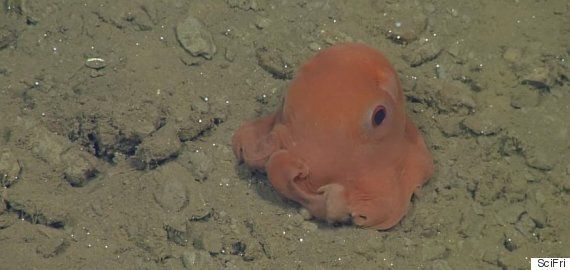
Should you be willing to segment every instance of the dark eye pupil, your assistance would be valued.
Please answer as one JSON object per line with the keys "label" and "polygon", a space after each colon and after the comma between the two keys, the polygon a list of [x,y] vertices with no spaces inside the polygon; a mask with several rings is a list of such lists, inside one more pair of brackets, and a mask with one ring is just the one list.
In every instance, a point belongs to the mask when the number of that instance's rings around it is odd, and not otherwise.
{"label": "dark eye pupil", "polygon": [[384,120],[386,116],[386,111],[384,107],[383,106],[379,106],[379,107],[375,109],[375,111],[373,115],[373,119],[372,119],[374,126],[379,126]]}

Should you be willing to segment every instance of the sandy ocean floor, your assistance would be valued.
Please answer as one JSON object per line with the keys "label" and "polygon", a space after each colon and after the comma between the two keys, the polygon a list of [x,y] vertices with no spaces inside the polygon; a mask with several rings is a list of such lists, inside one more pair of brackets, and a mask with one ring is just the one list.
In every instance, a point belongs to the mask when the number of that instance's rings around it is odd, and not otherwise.
{"label": "sandy ocean floor", "polygon": [[[564,0],[455,1],[227,0],[198,1],[164,0],[109,1],[2,0],[0,14],[0,269],[529,269],[530,257],[570,257],[570,92],[568,63],[570,52],[570,4]],[[364,230],[351,226],[334,226],[311,220],[294,204],[282,201],[262,174],[253,174],[236,162],[229,139],[242,122],[276,109],[286,88],[300,64],[323,48],[345,41],[364,42],[383,51],[397,69],[404,88],[409,115],[419,127],[435,159],[436,171],[401,223],[387,231]]]}

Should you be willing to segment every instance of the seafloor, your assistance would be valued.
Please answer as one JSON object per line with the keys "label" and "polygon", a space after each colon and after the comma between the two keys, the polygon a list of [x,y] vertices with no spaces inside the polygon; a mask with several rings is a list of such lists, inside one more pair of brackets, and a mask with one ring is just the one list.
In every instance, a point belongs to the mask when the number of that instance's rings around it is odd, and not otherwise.
{"label": "seafloor", "polygon": [[[570,110],[569,61],[570,47],[570,5],[567,0],[455,1],[334,0],[308,1],[231,0],[195,1],[126,1],[2,0],[0,18],[0,269],[503,269],[529,269],[529,257],[570,257],[570,242]],[[235,162],[229,139],[243,121],[274,110],[299,65],[322,48],[344,41],[360,41],[382,50],[397,68],[406,96],[408,113],[421,130],[435,158],[436,172],[401,223],[387,231],[364,230],[350,226],[333,226],[310,220],[296,205],[282,201],[262,174],[253,174]]]}

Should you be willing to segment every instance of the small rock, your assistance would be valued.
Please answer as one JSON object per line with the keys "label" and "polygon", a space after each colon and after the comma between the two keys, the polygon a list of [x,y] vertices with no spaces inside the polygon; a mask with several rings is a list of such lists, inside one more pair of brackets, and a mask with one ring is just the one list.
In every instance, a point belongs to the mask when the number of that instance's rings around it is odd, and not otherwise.
{"label": "small rock", "polygon": [[76,187],[80,187],[84,186],[88,181],[93,179],[99,172],[96,166],[97,162],[94,156],[75,148],[72,148],[64,153],[61,158],[63,163],[67,165],[64,171],[64,178],[71,186]]}
{"label": "small rock", "polygon": [[543,151],[537,150],[533,148],[529,148],[531,149],[527,149],[524,153],[525,160],[527,165],[530,167],[541,170],[548,171],[553,169],[554,167],[554,161],[552,156],[547,153]]}
{"label": "small rock", "polygon": [[527,84],[539,89],[544,89],[548,90],[553,84],[555,80],[554,76],[549,68],[545,67],[535,67],[522,76],[521,84]]}
{"label": "small rock", "polygon": [[179,230],[169,225],[165,225],[164,228],[166,232],[167,236],[167,240],[175,243],[181,246],[187,246],[188,242],[188,235],[185,231]]}
{"label": "small rock", "polygon": [[229,62],[233,62],[235,59],[235,53],[230,49],[226,47],[225,49],[224,58]]}
{"label": "small rock", "polygon": [[519,219],[515,225],[516,229],[527,237],[530,237],[535,230],[536,226],[536,225],[533,221],[529,216],[528,214],[523,214],[520,219]]}
{"label": "small rock", "polygon": [[216,269],[216,264],[211,256],[208,252],[201,250],[188,250],[183,252],[181,259],[183,266],[187,269]]}
{"label": "small rock", "polygon": [[495,134],[501,130],[501,126],[496,119],[497,116],[493,116],[488,113],[481,112],[471,116],[467,117],[462,123],[463,127],[464,127],[471,132],[476,135],[481,135],[486,136]]}
{"label": "small rock", "polygon": [[50,239],[45,239],[41,244],[40,243],[36,249],[36,252],[44,258],[48,258],[53,257],[59,255],[65,251],[69,245],[69,244],[65,239],[59,238],[48,238]]}
{"label": "small rock", "polygon": [[319,46],[319,44],[315,42],[312,42],[308,44],[308,48],[312,51],[320,51],[322,48],[320,44]]}
{"label": "small rock", "polygon": [[33,133],[31,137],[29,142],[32,149],[32,153],[41,159],[45,161],[54,166],[62,164],[61,159],[61,154],[65,152],[71,145],[68,140],[64,137],[50,132],[42,128],[37,128],[32,131]]}
{"label": "small rock", "polygon": [[171,178],[169,179],[159,179],[163,181],[158,189],[153,193],[155,201],[165,210],[169,212],[175,212],[179,211],[187,204],[188,200],[185,187],[181,180],[177,178]]}
{"label": "small rock", "polygon": [[511,252],[517,249],[522,246],[524,246],[527,244],[527,240],[524,235],[523,235],[515,229],[513,228],[514,229],[509,229],[504,233],[503,244],[506,249]]}
{"label": "small rock", "polygon": [[452,111],[457,112],[462,110],[466,113],[471,112],[476,109],[477,105],[471,93],[471,90],[464,84],[453,81],[452,82],[442,81],[438,88],[436,97],[438,108],[443,111]]}
{"label": "small rock", "polygon": [[515,109],[519,109],[527,107],[534,107],[538,105],[540,101],[540,93],[537,92],[539,91],[532,91],[528,89],[523,89],[520,91],[518,91],[512,96],[510,105]]}
{"label": "small rock", "polygon": [[388,26],[385,30],[385,35],[390,39],[396,43],[401,44],[408,44],[418,39],[419,36],[426,30],[427,26],[427,18],[423,13],[418,12],[411,16],[401,16],[397,18],[390,18],[384,23]]}
{"label": "small rock", "polygon": [[450,117],[447,115],[443,114],[436,118],[436,119],[438,127],[443,133],[444,135],[448,137],[452,137],[460,135],[462,131],[460,124],[461,123],[461,119],[456,117]]}
{"label": "small rock", "polygon": [[198,152],[193,151],[186,154],[188,155],[189,168],[196,180],[202,181],[206,180],[213,169],[213,163],[211,159],[204,153],[200,151]]}
{"label": "small rock", "polygon": [[271,23],[271,20],[267,18],[259,16],[257,16],[256,19],[255,26],[259,29],[261,30],[268,27]]}
{"label": "small rock", "polygon": [[257,49],[256,54],[259,65],[265,70],[271,74],[276,78],[281,79],[291,79],[293,76],[295,68],[290,60],[280,51],[276,49],[271,50],[264,47]]}
{"label": "small rock", "polygon": [[177,127],[171,123],[165,123],[167,124],[154,133],[144,139],[138,147],[137,151],[133,159],[133,165],[138,169],[153,168],[170,158],[177,156],[182,145],[177,134]]}
{"label": "small rock", "polygon": [[416,67],[433,60],[437,58],[441,54],[442,49],[436,42],[433,41],[429,42],[424,42],[418,46],[412,49],[411,53],[407,53],[403,55],[404,60],[408,62],[411,67]]}
{"label": "small rock", "polygon": [[178,40],[184,49],[189,52],[193,56],[200,56],[208,60],[212,59],[215,54],[217,49],[213,41],[213,38],[211,34],[204,26],[199,20],[192,16],[188,16],[183,22],[179,23],[176,27],[176,35]]}

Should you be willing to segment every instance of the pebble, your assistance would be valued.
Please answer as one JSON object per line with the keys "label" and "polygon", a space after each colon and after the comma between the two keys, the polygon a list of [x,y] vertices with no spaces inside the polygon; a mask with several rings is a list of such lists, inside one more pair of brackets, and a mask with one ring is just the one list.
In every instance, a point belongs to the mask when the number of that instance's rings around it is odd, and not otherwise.
{"label": "pebble", "polygon": [[518,91],[512,95],[510,104],[512,108],[519,109],[527,107],[534,107],[538,105],[540,101],[540,93],[537,91],[533,91],[526,89],[522,89],[524,90]]}
{"label": "pebble", "polygon": [[258,65],[271,74],[276,78],[281,79],[292,79],[294,72],[295,68],[292,63],[280,50],[274,49],[270,49],[263,47],[256,50],[256,56],[258,61]]}
{"label": "pebble", "polygon": [[63,164],[66,164],[66,167],[64,171],[64,178],[71,186],[76,187],[83,187],[99,173],[98,169],[96,167],[97,161],[95,157],[87,153],[75,148],[73,148],[63,153],[61,159]]}
{"label": "pebble", "polygon": [[255,25],[257,28],[261,30],[268,27],[271,23],[271,20],[267,18],[259,16],[256,17]]}
{"label": "pebble", "polygon": [[522,76],[521,84],[527,84],[539,89],[549,89],[553,85],[554,81],[553,74],[551,74],[551,70],[546,67],[540,66],[530,69],[526,74]]}
{"label": "pebble", "polygon": [[478,113],[474,115],[466,118],[461,124],[475,135],[482,135],[487,136],[496,134],[501,128],[499,124],[494,120],[498,116],[490,116],[484,113]]}
{"label": "pebble", "polygon": [[177,155],[182,145],[178,137],[177,128],[174,124],[166,123],[167,124],[151,135],[146,137],[138,147],[133,160],[133,165],[138,169],[154,168],[161,162]]}
{"label": "pebble", "polygon": [[527,206],[527,212],[529,216],[532,220],[537,228],[543,228],[546,226],[548,214],[547,214],[546,210],[539,207],[535,204],[531,204]]}
{"label": "pebble", "polygon": [[535,149],[531,148],[530,149],[526,149],[526,151],[524,151],[524,155],[527,166],[537,169],[541,170],[548,171],[552,170],[554,167],[554,161],[552,157],[547,153],[543,151],[539,151]]}
{"label": "pebble", "polygon": [[427,26],[427,18],[424,14],[420,13],[411,13],[414,15],[408,16],[403,16],[396,18],[398,19],[393,18],[387,21],[387,23],[390,27],[385,30],[386,36],[395,43],[402,44],[408,44],[418,39],[421,34],[426,30]]}
{"label": "pebble", "polygon": [[418,46],[412,49],[411,53],[407,53],[403,55],[404,60],[408,62],[411,67],[416,67],[431,61],[435,59],[441,54],[442,49],[436,42],[433,41],[429,42],[424,42]]}
{"label": "pebble", "polygon": [[53,237],[53,238],[46,239],[40,243],[36,249],[36,252],[42,256],[44,258],[48,258],[56,256],[62,253],[66,250],[69,245],[69,244],[65,239],[57,237]]}
{"label": "pebble", "polygon": [[308,48],[311,50],[317,52],[315,51],[320,51],[322,48],[320,44],[319,46],[319,44],[315,42],[312,42],[308,44]]}
{"label": "pebble", "polygon": [[154,191],[154,197],[156,202],[165,210],[171,212],[176,212],[182,209],[188,200],[186,190],[184,185],[181,181],[181,179],[175,178],[167,178],[165,179],[160,179],[162,182],[157,190]]}
{"label": "pebble", "polygon": [[176,36],[182,47],[193,56],[200,56],[208,60],[211,60],[217,51],[216,45],[214,44],[212,35],[199,20],[192,16],[188,16],[187,18],[176,26]]}
{"label": "pebble", "polygon": [[453,81],[447,81],[443,80],[438,86],[439,86],[437,93],[437,105],[439,110],[446,111],[455,111],[453,112],[463,111],[467,113],[474,111],[477,107],[476,103],[471,92],[472,92],[465,84]]}
{"label": "pebble", "polygon": [[211,158],[201,151],[199,152],[193,152],[188,153],[190,169],[192,173],[196,180],[203,181],[207,179],[209,175],[213,170],[214,166]]}

